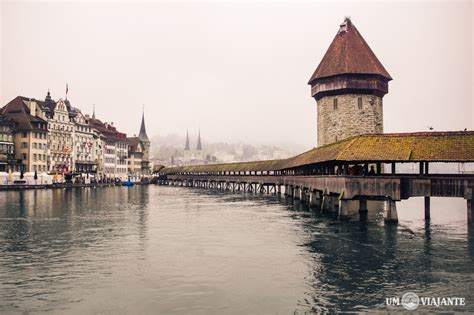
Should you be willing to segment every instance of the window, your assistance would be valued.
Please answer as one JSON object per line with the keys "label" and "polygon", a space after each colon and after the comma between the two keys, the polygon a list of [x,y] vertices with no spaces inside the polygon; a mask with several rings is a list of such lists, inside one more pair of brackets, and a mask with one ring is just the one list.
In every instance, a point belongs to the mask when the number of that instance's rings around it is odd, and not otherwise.
{"label": "window", "polygon": [[27,154],[25,153],[22,154],[22,159],[25,160],[27,159]]}
{"label": "window", "polygon": [[333,102],[333,106],[334,110],[337,110],[338,108],[338,102],[337,98],[334,98]]}
{"label": "window", "polygon": [[362,110],[363,106],[362,105],[362,97],[358,97],[358,109],[361,110]]}
{"label": "window", "polygon": [[27,136],[27,132],[23,132],[22,135],[23,138],[26,138]]}
{"label": "window", "polygon": [[28,143],[26,142],[22,142],[21,144],[21,148],[23,148],[23,149],[28,147]]}

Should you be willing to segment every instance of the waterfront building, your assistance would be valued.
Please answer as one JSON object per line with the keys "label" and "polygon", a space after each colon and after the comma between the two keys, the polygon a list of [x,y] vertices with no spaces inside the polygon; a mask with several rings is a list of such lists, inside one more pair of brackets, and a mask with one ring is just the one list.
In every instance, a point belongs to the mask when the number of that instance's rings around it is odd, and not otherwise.
{"label": "waterfront building", "polygon": [[43,110],[41,101],[20,96],[19,95],[3,107],[1,111],[2,115],[15,123],[15,132],[14,136],[15,156],[15,160],[21,160],[21,170],[25,172],[47,172],[48,140],[47,136],[48,132],[48,124],[46,116]]}
{"label": "waterfront building", "polygon": [[116,176],[122,180],[127,180],[128,174],[128,143],[127,139],[126,134],[121,133],[117,132],[116,140],[115,144],[116,150]]}
{"label": "waterfront building", "polygon": [[103,178],[105,174],[104,164],[105,158],[105,136],[96,129],[95,128],[93,129],[94,135],[94,145],[93,143],[95,160],[97,164],[96,169],[96,174],[99,178]]}
{"label": "waterfront building", "polygon": [[311,87],[311,93],[317,102],[317,145],[322,146],[353,136],[364,134],[378,134],[383,133],[383,107],[382,98],[388,91],[388,83],[392,78],[375,55],[349,18],[345,18],[332,42],[320,63],[313,74],[308,83]]}
{"label": "waterfront building", "polygon": [[109,138],[106,138],[106,140],[104,143],[104,176],[107,178],[115,178],[116,170],[116,152],[115,141],[113,141]]}
{"label": "waterfront building", "polygon": [[76,109],[74,117],[75,126],[74,145],[75,169],[77,173],[90,174],[97,173],[97,168],[99,161],[97,154],[97,140],[100,136],[94,128],[89,123],[89,117],[83,114],[80,110]]}
{"label": "waterfront building", "polygon": [[15,123],[11,120],[0,114],[0,172],[17,171],[21,171],[21,160],[19,164],[15,157],[14,134]]}
{"label": "waterfront building", "polygon": [[144,151],[143,145],[139,138],[140,137],[133,137],[127,138],[128,143],[129,147],[128,156],[128,173],[133,176],[142,176],[142,162]]}
{"label": "waterfront building", "polygon": [[73,120],[70,105],[60,98],[56,103],[51,98],[49,90],[44,103],[44,110],[47,118],[49,135],[48,136],[48,144],[49,150],[48,169],[50,173],[62,174],[74,171],[75,167],[74,148],[74,144],[75,124]]}
{"label": "waterfront building", "polygon": [[[112,124],[104,123],[95,117],[95,111],[91,117],[82,113],[80,109],[73,107],[67,99],[54,101],[48,91],[44,101],[18,96],[3,107],[0,111],[0,171],[9,169],[30,172],[38,171],[59,174],[72,173],[77,172],[83,174],[95,174],[100,178],[104,177],[126,179],[129,172],[134,174],[150,174],[152,165],[150,159],[150,141],[147,135],[143,114],[139,136],[134,139],[127,139],[126,134],[120,132]],[[130,155],[133,160],[129,165],[129,148],[132,147]],[[128,166],[133,166],[131,172]]]}
{"label": "waterfront building", "polygon": [[[113,125],[113,123],[105,123],[95,118],[95,114],[89,121],[89,122],[93,128],[100,132],[100,136],[96,140],[96,149],[102,150],[103,154],[103,166],[99,166],[101,176],[108,178],[118,178],[123,180],[127,180],[128,164],[128,143],[126,134],[118,131]],[[98,160],[99,164],[101,162],[99,158]]]}

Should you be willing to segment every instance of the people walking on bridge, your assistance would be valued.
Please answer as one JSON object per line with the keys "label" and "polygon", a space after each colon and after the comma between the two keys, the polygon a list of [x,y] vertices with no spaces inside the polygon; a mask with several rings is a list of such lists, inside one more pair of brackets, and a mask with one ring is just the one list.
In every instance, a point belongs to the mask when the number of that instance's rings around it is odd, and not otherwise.
{"label": "people walking on bridge", "polygon": [[375,169],[373,164],[372,166],[371,164],[370,169],[368,173],[369,176],[375,176],[376,174]]}

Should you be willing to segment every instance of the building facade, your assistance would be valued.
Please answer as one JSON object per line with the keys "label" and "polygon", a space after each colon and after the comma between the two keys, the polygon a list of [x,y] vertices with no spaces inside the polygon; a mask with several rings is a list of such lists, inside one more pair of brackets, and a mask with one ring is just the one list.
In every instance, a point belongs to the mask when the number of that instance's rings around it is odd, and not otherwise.
{"label": "building facade", "polygon": [[142,119],[139,136],[127,139],[126,134],[118,131],[111,123],[104,123],[95,117],[95,111],[91,117],[83,114],[78,108],[72,107],[69,101],[60,99],[54,102],[49,91],[44,101],[18,96],[0,109],[0,171],[47,172],[54,174],[94,174],[99,178],[115,178],[126,180],[129,174],[144,175],[151,173],[150,148],[151,144],[146,132],[144,114]]}
{"label": "building facade", "polygon": [[127,180],[128,176],[128,142],[125,134],[121,134],[124,136],[117,138],[115,143],[116,151],[116,169],[115,171],[116,175],[114,175],[122,180]]}
{"label": "building facade", "polygon": [[97,131],[97,136],[95,140],[95,152],[98,162],[98,177],[126,180],[128,171],[128,143],[126,134],[118,131],[113,125],[113,123],[105,123],[95,118],[95,113],[89,120],[90,125]]}
{"label": "building facade", "polygon": [[5,117],[15,123],[14,145],[15,147],[15,159],[21,161],[21,171],[26,172],[47,172],[48,146],[48,141],[47,137],[48,133],[46,117],[42,107],[42,102],[24,97],[18,96],[3,107],[1,113]]}
{"label": "building facade", "polygon": [[131,137],[127,138],[129,147],[128,156],[128,173],[132,176],[139,176],[143,175],[142,168],[142,163],[144,151],[143,145],[138,137]]}
{"label": "building facade", "polygon": [[75,129],[74,142],[75,172],[83,174],[93,174],[97,173],[98,160],[96,154],[96,134],[93,127],[89,124],[89,120],[87,116],[83,115],[81,111],[77,110],[74,116]]}
{"label": "building facade", "polygon": [[22,164],[17,162],[19,161],[15,159],[15,152],[14,137],[15,123],[11,120],[0,114],[0,172],[17,171],[21,171],[20,166]]}
{"label": "building facade", "polygon": [[383,97],[388,91],[388,83],[392,78],[367,44],[349,18],[346,18],[340,26],[339,30],[323,58],[309,81],[312,95],[317,100],[317,145],[321,146],[353,136],[364,134],[374,134],[383,133]]}
{"label": "building facade", "polygon": [[74,145],[75,125],[66,102],[61,99],[56,102],[47,100],[51,98],[49,92],[45,101],[45,111],[48,123],[48,129],[49,133],[48,138],[49,153],[48,166],[49,173],[63,174],[74,171],[75,167]]}

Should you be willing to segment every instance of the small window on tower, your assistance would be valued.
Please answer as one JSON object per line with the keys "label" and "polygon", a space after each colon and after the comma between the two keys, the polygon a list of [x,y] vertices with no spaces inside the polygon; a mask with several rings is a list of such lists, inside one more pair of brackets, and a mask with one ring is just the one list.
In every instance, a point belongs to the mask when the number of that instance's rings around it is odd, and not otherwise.
{"label": "small window on tower", "polygon": [[362,110],[362,97],[359,97],[358,100],[358,109],[361,110]]}
{"label": "small window on tower", "polygon": [[338,101],[336,97],[333,101],[333,104],[334,110],[337,110],[338,106]]}

